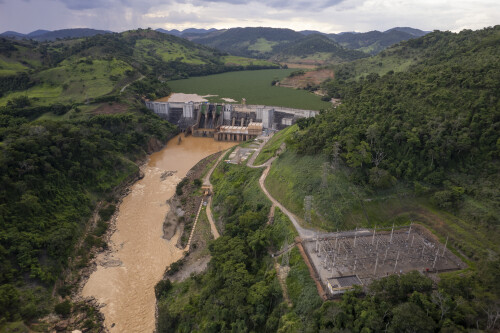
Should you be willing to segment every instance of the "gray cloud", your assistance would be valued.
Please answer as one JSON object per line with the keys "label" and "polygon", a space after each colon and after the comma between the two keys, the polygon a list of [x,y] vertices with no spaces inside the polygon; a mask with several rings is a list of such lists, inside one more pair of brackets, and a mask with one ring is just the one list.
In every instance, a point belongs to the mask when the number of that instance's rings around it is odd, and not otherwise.
{"label": "gray cloud", "polygon": [[458,31],[462,29],[476,29],[500,23],[500,2],[496,0],[454,0],[452,4],[447,0],[421,0],[417,2],[409,0],[318,0],[314,1],[298,0],[134,0],[0,0],[0,31],[13,30],[26,33],[38,29],[57,29],[83,27],[121,31],[142,27],[148,27],[169,29],[202,28],[226,28],[242,26],[256,26],[285,27],[297,30],[318,30],[326,32],[384,30],[397,26],[410,26],[426,30],[436,29]]}
{"label": "gray cloud", "polygon": [[320,0],[314,1],[292,0],[227,0],[197,0],[196,3],[226,3],[236,5],[251,5],[256,3],[267,6],[272,8],[283,9],[287,8],[290,9],[317,8],[327,8],[335,6],[347,0]]}
{"label": "gray cloud", "polygon": [[124,7],[138,9],[142,11],[150,9],[151,7],[170,3],[170,1],[160,0],[142,0],[140,1],[128,0],[69,0],[56,0],[61,2],[68,8],[74,10],[82,10],[100,8],[117,8]]}

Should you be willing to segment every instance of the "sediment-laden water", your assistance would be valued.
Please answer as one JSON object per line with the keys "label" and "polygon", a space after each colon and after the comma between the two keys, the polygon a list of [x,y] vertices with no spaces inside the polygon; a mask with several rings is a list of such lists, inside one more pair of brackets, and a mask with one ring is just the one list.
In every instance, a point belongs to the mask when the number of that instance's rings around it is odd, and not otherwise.
{"label": "sediment-laden water", "polygon": [[[217,142],[212,139],[182,137],[182,142],[178,145],[178,137],[175,137],[160,151],[151,155],[148,163],[143,166],[144,177],[133,185],[130,192],[122,201],[116,221],[116,230],[112,236],[109,245],[111,253],[98,255],[98,269],[90,276],[81,293],[85,297],[94,296],[103,306],[101,310],[105,317],[105,325],[110,332],[152,332],[155,328],[155,303],[154,286],[161,279],[166,267],[181,257],[182,251],[175,246],[179,235],[175,235],[170,241],[164,239],[162,225],[168,209],[166,202],[174,193],[177,184],[196,163],[205,157],[218,151],[231,147],[234,143]],[[162,180],[161,175],[166,171],[177,171],[172,175]]]}

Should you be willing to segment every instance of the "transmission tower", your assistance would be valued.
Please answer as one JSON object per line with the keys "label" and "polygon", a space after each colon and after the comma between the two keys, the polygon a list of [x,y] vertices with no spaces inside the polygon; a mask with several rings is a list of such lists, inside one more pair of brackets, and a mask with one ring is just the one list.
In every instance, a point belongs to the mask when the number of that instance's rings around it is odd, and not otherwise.
{"label": "transmission tower", "polygon": [[305,213],[304,220],[307,222],[311,222],[311,213],[313,196],[309,195],[304,197],[304,207]]}
{"label": "transmission tower", "polygon": [[323,188],[327,188],[328,186],[328,168],[329,166],[327,162],[325,162],[324,164],[323,162],[322,175],[322,181],[320,187]]}

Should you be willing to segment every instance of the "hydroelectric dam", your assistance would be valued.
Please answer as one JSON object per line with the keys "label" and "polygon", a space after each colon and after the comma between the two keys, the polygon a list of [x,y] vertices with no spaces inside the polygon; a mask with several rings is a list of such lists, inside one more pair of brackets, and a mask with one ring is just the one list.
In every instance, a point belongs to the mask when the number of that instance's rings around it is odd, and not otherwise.
{"label": "hydroelectric dam", "polygon": [[300,118],[315,117],[320,111],[298,109],[274,106],[219,103],[197,102],[162,102],[145,100],[146,107],[162,118],[178,126],[184,132],[199,137],[209,137],[219,141],[246,141],[257,137],[265,130],[280,130],[295,123]]}

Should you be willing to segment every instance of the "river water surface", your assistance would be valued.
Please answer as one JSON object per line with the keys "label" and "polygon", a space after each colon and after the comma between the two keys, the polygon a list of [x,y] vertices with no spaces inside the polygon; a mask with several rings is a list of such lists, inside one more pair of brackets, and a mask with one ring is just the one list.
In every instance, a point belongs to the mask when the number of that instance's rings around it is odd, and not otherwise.
{"label": "river water surface", "polygon": [[[105,317],[105,327],[112,332],[153,332],[155,328],[155,303],[154,286],[162,277],[166,267],[182,257],[182,251],[175,246],[179,235],[175,235],[170,241],[163,239],[163,222],[169,208],[166,202],[174,194],[176,185],[197,162],[209,155],[235,145],[235,143],[219,142],[206,138],[182,137],[182,142],[178,145],[178,137],[175,137],[160,151],[151,155],[148,163],[143,166],[144,178],[132,185],[130,193],[122,200],[116,220],[116,230],[113,234],[109,243],[110,253],[99,255],[97,259],[98,265],[97,270],[90,276],[81,293],[85,297],[93,296],[104,306],[100,309]],[[177,171],[174,175],[161,180],[161,175],[166,171]]]}

